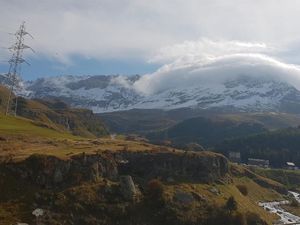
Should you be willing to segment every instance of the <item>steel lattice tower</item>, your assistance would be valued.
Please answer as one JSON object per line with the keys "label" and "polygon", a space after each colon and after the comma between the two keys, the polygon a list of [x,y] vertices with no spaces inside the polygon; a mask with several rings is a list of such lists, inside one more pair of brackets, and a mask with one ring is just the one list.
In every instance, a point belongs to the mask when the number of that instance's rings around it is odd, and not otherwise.
{"label": "steel lattice tower", "polygon": [[[23,53],[24,49],[30,49],[33,51],[30,47],[24,44],[26,34],[32,37],[26,30],[25,27],[25,22],[22,22],[17,32],[14,34],[16,39],[15,43],[8,49],[12,51],[12,56],[8,62],[9,62],[9,70],[7,76],[8,79],[10,84],[10,89],[6,110],[6,114],[7,116],[10,112],[11,108],[12,95],[14,91],[14,89],[17,84],[18,79],[20,76],[21,66],[24,62],[28,64],[24,58],[23,60]],[[16,117],[17,111],[18,98],[16,94],[14,109],[13,112]]]}

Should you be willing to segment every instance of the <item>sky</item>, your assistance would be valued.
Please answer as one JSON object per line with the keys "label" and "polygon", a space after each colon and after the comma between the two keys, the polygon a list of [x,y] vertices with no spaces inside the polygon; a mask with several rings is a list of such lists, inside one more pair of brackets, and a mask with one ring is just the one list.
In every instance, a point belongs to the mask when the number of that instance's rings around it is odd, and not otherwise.
{"label": "sky", "polygon": [[253,74],[261,73],[269,68],[268,72],[281,73],[283,68],[288,69],[283,74],[288,77],[298,77],[298,72],[294,73],[300,63],[300,0],[160,0],[19,0],[0,0],[0,73],[5,73],[8,69],[7,61],[11,54],[6,48],[14,42],[14,36],[9,34],[17,30],[22,21],[26,21],[26,28],[35,38],[26,37],[26,44],[31,46],[37,53],[25,52],[25,58],[31,65],[23,65],[21,75],[24,80],[31,80],[41,77],[55,76],[67,74],[78,75],[123,74],[139,74],[144,75],[144,79],[140,81],[140,89],[147,87],[148,92],[158,88],[160,82],[167,82],[171,75],[181,82],[186,74],[194,74],[183,72],[201,68],[203,74],[208,65],[217,69],[210,76],[221,73],[223,67],[227,68],[227,73],[240,73],[244,70],[253,70]]}

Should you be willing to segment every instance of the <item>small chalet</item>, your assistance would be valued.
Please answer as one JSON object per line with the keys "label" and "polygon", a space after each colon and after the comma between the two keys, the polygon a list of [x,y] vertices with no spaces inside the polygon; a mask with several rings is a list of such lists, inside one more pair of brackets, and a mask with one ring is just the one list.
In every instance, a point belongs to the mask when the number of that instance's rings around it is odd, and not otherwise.
{"label": "small chalet", "polygon": [[285,168],[289,170],[296,170],[299,168],[297,167],[296,167],[295,163],[291,162],[286,162]]}
{"label": "small chalet", "polygon": [[253,166],[255,166],[267,168],[269,167],[269,160],[259,159],[252,158],[248,158],[248,165]]}

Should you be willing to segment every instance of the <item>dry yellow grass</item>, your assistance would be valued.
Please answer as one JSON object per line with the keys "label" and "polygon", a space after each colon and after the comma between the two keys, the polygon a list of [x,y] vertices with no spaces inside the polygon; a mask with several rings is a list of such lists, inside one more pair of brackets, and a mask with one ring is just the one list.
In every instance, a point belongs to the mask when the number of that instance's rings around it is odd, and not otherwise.
{"label": "dry yellow grass", "polygon": [[94,153],[104,151],[120,151],[124,150],[133,151],[166,151],[171,150],[171,148],[161,147],[147,143],[138,141],[130,141],[126,140],[122,137],[117,137],[113,139],[109,137],[89,139],[71,135],[71,134],[50,129],[46,127],[42,127],[27,119],[21,118],[17,118],[0,114],[0,157],[10,157],[14,159],[22,159],[32,154],[38,153],[39,154],[54,155],[61,158],[67,158],[72,155],[84,152],[87,153]]}
{"label": "dry yellow grass", "polygon": [[[279,200],[283,199],[281,195],[276,192],[272,190],[261,187],[249,178],[234,178],[233,183],[229,184],[187,184],[189,183],[184,184],[168,185],[166,187],[165,194],[166,198],[171,200],[177,191],[181,191],[189,193],[196,193],[206,199],[210,204],[215,205],[222,207],[230,196],[234,196],[234,197],[238,204],[238,210],[243,213],[252,212],[260,215],[262,219],[271,224],[279,218],[275,214],[271,214],[266,211],[262,208],[258,206],[258,201],[270,201]],[[236,187],[237,184],[241,184],[246,185],[249,191],[247,196],[242,195]],[[217,194],[212,191],[212,188],[216,190],[220,193]],[[195,205],[190,206],[190,208],[196,208],[200,206]],[[193,214],[193,211],[189,212]]]}

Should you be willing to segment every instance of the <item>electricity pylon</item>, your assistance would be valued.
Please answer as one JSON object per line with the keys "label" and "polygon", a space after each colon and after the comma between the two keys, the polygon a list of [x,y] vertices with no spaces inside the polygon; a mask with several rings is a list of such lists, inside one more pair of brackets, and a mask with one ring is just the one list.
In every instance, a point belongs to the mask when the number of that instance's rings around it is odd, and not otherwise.
{"label": "electricity pylon", "polygon": [[[25,22],[22,22],[17,32],[14,34],[16,39],[15,44],[8,49],[12,51],[12,56],[8,62],[9,62],[9,70],[7,76],[7,77],[9,81],[10,89],[6,110],[6,114],[7,116],[10,112],[11,106],[11,100],[14,89],[17,84],[18,79],[18,75],[20,76],[21,67],[22,63],[25,63],[29,65],[23,57],[23,50],[25,49],[29,49],[33,50],[31,47],[24,44],[25,38],[26,35],[31,36],[29,37],[34,38],[26,31],[25,26]],[[17,113],[17,110],[18,98],[16,94],[14,109],[14,114],[16,117]]]}

